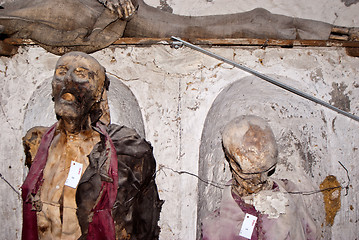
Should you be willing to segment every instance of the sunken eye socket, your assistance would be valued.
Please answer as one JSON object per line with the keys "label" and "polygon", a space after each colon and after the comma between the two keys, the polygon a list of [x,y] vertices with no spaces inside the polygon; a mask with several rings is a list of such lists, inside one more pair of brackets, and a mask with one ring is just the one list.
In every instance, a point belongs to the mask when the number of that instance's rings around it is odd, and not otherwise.
{"label": "sunken eye socket", "polygon": [[64,76],[67,72],[69,70],[65,67],[60,67],[56,69],[55,74],[60,76]]}
{"label": "sunken eye socket", "polygon": [[[90,72],[88,69],[79,67],[73,70],[73,72],[78,78],[82,78],[83,79],[88,77],[94,75],[94,73]],[[56,69],[55,74],[58,76],[64,76],[68,73],[69,69],[67,67],[63,66],[60,66]],[[92,73],[92,75],[90,74]]]}
{"label": "sunken eye socket", "polygon": [[88,73],[89,71],[87,69],[83,68],[76,68],[74,71],[74,72],[76,75],[77,76],[81,78],[85,78],[88,77]]}

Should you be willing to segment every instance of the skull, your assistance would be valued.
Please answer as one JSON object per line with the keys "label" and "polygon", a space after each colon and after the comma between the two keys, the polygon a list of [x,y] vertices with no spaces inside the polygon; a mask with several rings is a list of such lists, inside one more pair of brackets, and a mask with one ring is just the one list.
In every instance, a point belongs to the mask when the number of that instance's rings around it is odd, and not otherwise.
{"label": "skull", "polygon": [[241,116],[236,118],[226,125],[222,134],[222,141],[225,154],[230,166],[233,177],[237,181],[251,186],[250,192],[255,189],[267,180],[268,176],[273,173],[277,162],[278,149],[273,132],[267,123],[261,118],[249,115],[250,116]]}

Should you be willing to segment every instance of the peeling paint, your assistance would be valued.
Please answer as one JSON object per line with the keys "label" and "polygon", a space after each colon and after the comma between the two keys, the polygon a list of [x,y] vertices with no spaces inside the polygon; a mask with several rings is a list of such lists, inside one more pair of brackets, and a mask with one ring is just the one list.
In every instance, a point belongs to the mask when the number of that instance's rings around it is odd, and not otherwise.
{"label": "peeling paint", "polygon": [[345,93],[345,89],[346,90],[348,86],[343,82],[339,84],[335,82],[331,84],[333,89],[329,94],[330,94],[332,98],[330,99],[329,103],[338,108],[344,111],[350,112],[350,102],[349,95]]}
{"label": "peeling paint", "polygon": [[337,180],[335,176],[331,175],[330,175],[325,178],[325,179],[320,185],[320,189],[322,190],[323,198],[325,206],[326,220],[326,224],[332,226],[334,222],[334,219],[337,213],[341,207],[341,200],[340,202],[341,192],[340,184]]}
{"label": "peeling paint", "polygon": [[315,82],[318,83],[319,81],[323,81],[323,74],[321,69],[319,68],[314,71],[310,73],[310,79]]}
{"label": "peeling paint", "polygon": [[308,144],[305,144],[303,147],[303,144],[299,142],[298,141],[295,145],[298,151],[300,156],[303,160],[303,166],[305,171],[312,176],[313,176],[313,166],[314,166],[316,162],[315,159],[315,155],[310,151],[306,149],[308,147],[304,146]]}
{"label": "peeling paint", "polygon": [[173,9],[171,7],[167,2],[167,0],[160,0],[160,6],[156,7],[160,9],[161,9],[161,10],[166,12],[173,13]]}

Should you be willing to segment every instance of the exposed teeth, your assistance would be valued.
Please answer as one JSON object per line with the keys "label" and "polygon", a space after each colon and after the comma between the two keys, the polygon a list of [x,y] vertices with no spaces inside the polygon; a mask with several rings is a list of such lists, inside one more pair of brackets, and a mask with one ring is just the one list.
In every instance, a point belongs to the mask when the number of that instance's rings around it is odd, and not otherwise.
{"label": "exposed teeth", "polygon": [[67,101],[74,101],[75,99],[74,95],[73,95],[70,93],[66,93],[64,94],[63,94],[61,98]]}

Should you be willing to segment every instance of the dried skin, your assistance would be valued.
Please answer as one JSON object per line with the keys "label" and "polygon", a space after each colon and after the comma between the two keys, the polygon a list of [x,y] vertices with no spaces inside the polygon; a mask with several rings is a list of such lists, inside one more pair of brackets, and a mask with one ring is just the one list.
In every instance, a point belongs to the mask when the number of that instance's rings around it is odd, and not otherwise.
{"label": "dried skin", "polygon": [[242,156],[249,160],[253,164],[253,168],[258,168],[258,166],[262,166],[266,165],[267,161],[266,155],[270,155],[270,151],[268,151],[268,143],[272,141],[272,139],[270,139],[271,133],[270,129],[263,129],[256,125],[249,124],[249,128],[247,132],[243,137],[243,141],[242,148],[237,154]]}
{"label": "dried skin", "polygon": [[246,173],[257,173],[265,171],[277,163],[277,152],[278,154],[277,146],[274,135],[269,126],[264,120],[254,116],[240,116],[227,124],[222,135],[223,145],[225,149],[227,157],[231,158],[237,162],[240,167],[241,172]]}
{"label": "dried skin", "polygon": [[[85,54],[78,52],[74,52],[65,55],[58,60],[52,84],[53,89],[52,94],[55,104],[55,112],[59,121],[48,133],[43,133],[48,129],[43,127],[31,129],[24,138],[24,143],[28,166],[32,162],[37,151],[41,150],[35,159],[36,167],[30,168],[29,179],[39,185],[39,191],[26,182],[24,201],[32,192],[41,204],[36,215],[40,239],[87,239],[89,225],[92,221],[96,224],[93,208],[98,206],[100,210],[108,210],[112,205],[106,206],[106,191],[110,191],[115,194],[116,189],[108,190],[106,182],[117,181],[117,175],[109,170],[110,165],[118,163],[118,183],[117,196],[112,211],[112,217],[116,225],[116,235],[122,239],[158,239],[159,232],[158,221],[162,203],[159,198],[156,185],[154,180],[156,165],[152,152],[152,147],[133,130],[122,126],[113,125],[108,128],[100,123],[94,126],[104,110],[106,119],[109,123],[108,105],[106,91],[108,84],[104,69],[96,60]],[[76,189],[64,186],[72,161],[82,164],[82,170],[76,173],[81,179]],[[99,219],[105,223],[96,232],[112,231],[105,228],[113,221],[111,217]],[[37,235],[25,220],[23,234]],[[28,216],[30,209],[25,207],[24,216]],[[36,175],[39,171],[38,165],[43,175]],[[101,138],[98,130],[104,134]],[[40,141],[45,134],[44,141]],[[31,216],[32,222],[36,219]],[[31,197],[30,201],[36,203]]]}
{"label": "dried skin", "polygon": [[39,127],[34,127],[28,130],[27,134],[23,137],[23,144],[26,158],[25,161],[26,166],[30,167],[35,156],[37,152],[41,139],[43,135],[48,129],[47,127],[37,126]]}
{"label": "dried skin", "polygon": [[110,12],[117,12],[117,13],[121,19],[125,20],[130,18],[136,11],[136,6],[132,2],[131,0],[99,0],[99,2],[103,3],[105,7],[106,7],[112,11]]}
{"label": "dried skin", "polygon": [[85,131],[77,135],[66,135],[62,130],[55,136],[49,151],[49,155],[44,172],[44,181],[41,187],[41,192],[40,197],[44,207],[41,211],[37,213],[40,239],[44,239],[48,236],[53,239],[57,238],[76,239],[81,235],[81,230],[76,215],[77,206],[75,201],[76,189],[70,187],[64,186],[70,168],[71,160],[83,164],[82,176],[89,163],[87,158],[94,146],[100,139],[99,134],[93,131]]}

